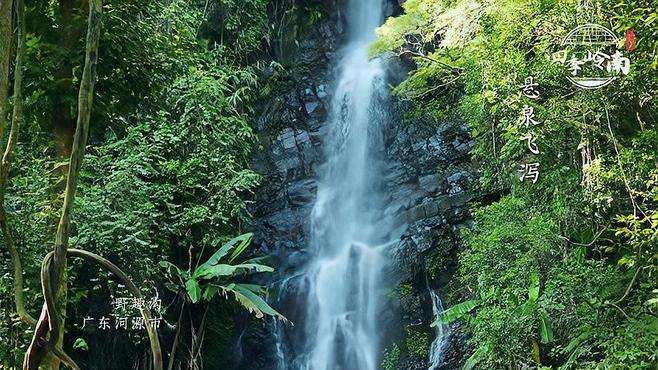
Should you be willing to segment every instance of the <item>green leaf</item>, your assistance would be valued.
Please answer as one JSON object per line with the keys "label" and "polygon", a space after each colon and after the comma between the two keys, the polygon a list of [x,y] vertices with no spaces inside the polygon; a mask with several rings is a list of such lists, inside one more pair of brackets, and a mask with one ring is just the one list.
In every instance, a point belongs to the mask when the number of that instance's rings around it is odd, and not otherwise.
{"label": "green leaf", "polygon": [[246,260],[241,263],[245,264],[265,264],[265,262],[270,258],[266,256],[260,256],[262,257],[257,257]]}
{"label": "green leaf", "polygon": [[531,278],[531,282],[528,295],[529,295],[529,301],[532,303],[536,303],[539,297],[540,289],[540,281],[539,274],[535,272],[533,272],[530,277]]}
{"label": "green leaf", "polygon": [[219,289],[216,285],[212,284],[209,284],[205,289],[203,293],[203,299],[209,301],[210,301],[219,290]]}
{"label": "green leaf", "polygon": [[550,322],[547,316],[544,312],[540,312],[540,325],[539,329],[541,341],[544,344],[552,342],[554,338],[553,332],[551,327]]}
{"label": "green leaf", "polygon": [[246,289],[248,289],[255,293],[256,294],[262,294],[267,291],[266,290],[263,286],[254,284],[250,284],[240,283],[240,286]]}
{"label": "green leaf", "polygon": [[[230,262],[236,257],[243,252],[245,248],[249,245],[252,239],[253,235],[252,233],[247,233],[232,239],[226,243],[216,252],[203,264],[198,268],[207,268],[213,265],[215,265],[234,248],[236,248],[230,258]],[[236,251],[239,252],[236,255]]]}
{"label": "green leaf", "polygon": [[75,349],[79,349],[85,351],[89,350],[89,348],[87,342],[82,338],[78,338],[74,341],[73,348]]}
{"label": "green leaf", "polygon": [[587,252],[587,248],[583,246],[576,248],[574,254],[576,258],[577,261],[582,264],[584,263]]}
{"label": "green leaf", "polygon": [[485,348],[481,347],[479,347],[466,361],[463,366],[462,370],[470,370],[474,369],[481,359],[485,351]]}
{"label": "green leaf", "polygon": [[590,337],[592,336],[592,328],[588,326],[586,326],[584,332],[583,332],[575,338],[571,340],[562,352],[566,354],[569,354],[575,350]]}
{"label": "green leaf", "polygon": [[462,318],[469,314],[480,302],[477,300],[470,300],[455,305],[445,310],[438,315],[437,320],[434,321],[431,326],[434,327],[440,323],[445,324],[453,322]]}
{"label": "green leaf", "polygon": [[256,317],[261,318],[267,315],[275,317],[286,322],[290,322],[285,317],[268,305],[265,300],[254,292],[254,285],[249,285],[233,283],[223,287],[224,290],[233,292],[237,301],[247,310],[254,313]]}
{"label": "green leaf", "polygon": [[249,245],[250,245],[253,238],[253,233],[248,233],[238,237],[241,241],[234,249],[229,259],[231,263],[244,252]]}
{"label": "green leaf", "polygon": [[186,289],[189,296],[192,302],[192,303],[196,303],[200,300],[201,296],[201,289],[198,283],[195,279],[190,279],[186,281]]}
{"label": "green leaf", "polygon": [[232,276],[254,272],[272,272],[275,270],[268,266],[257,264],[241,264],[235,265],[219,264],[212,266],[199,266],[193,275],[194,278],[203,279],[208,279],[225,276]]}

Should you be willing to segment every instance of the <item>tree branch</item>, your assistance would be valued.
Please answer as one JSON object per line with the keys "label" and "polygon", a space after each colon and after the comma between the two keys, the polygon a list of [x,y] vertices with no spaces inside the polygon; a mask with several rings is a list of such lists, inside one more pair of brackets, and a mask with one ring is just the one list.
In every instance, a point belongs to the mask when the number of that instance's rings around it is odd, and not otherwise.
{"label": "tree branch", "polygon": [[15,245],[5,207],[5,197],[8,180],[19,131],[23,118],[23,101],[22,90],[23,68],[23,61],[25,53],[25,39],[24,0],[16,0],[17,42],[14,77],[14,102],[11,127],[9,136],[4,153],[0,161],[0,226],[6,246],[10,253],[13,266],[14,288],[14,294],[16,311],[20,319],[27,324],[31,326],[35,326],[36,320],[26,312],[24,301],[23,280],[23,271],[19,253]]}
{"label": "tree branch", "polygon": [[399,57],[406,55],[409,55],[420,58],[425,59],[431,62],[439,64],[450,70],[455,74],[461,73],[462,69],[448,64],[439,60],[430,57],[422,53],[407,49],[402,49],[398,54]]}
{"label": "tree branch", "polygon": [[[56,312],[56,305],[53,281],[51,280],[52,270],[54,267],[54,251],[47,254],[42,263],[41,276],[41,282],[45,308],[40,319],[38,328],[47,327],[51,334],[49,339],[45,341],[45,335],[40,336],[38,340],[41,348],[52,353],[61,361],[72,369],[79,370],[79,366],[68,356],[57,342],[57,336],[52,335],[62,324]],[[76,249],[67,249],[67,255],[81,258],[99,264],[103,269],[107,270],[117,276],[118,278],[136,298],[143,299],[142,294],[129,277],[120,269],[110,261],[98,255],[87,251]],[[153,358],[154,370],[162,370],[162,354],[157,333],[151,323],[151,316],[149,311],[144,306],[140,310],[149,338]],[[23,368],[37,369],[34,363],[26,362]],[[29,359],[26,354],[26,361]],[[46,325],[42,324],[45,321]]]}
{"label": "tree branch", "polygon": [[0,91],[0,138],[3,136],[5,127],[7,102],[9,87],[9,72],[11,57],[12,42],[13,38],[12,33],[13,19],[12,15],[13,1],[3,0],[0,4]]}
{"label": "tree branch", "polygon": [[[58,225],[52,257],[53,267],[46,269],[49,276],[44,277],[42,272],[42,280],[50,280],[53,284],[43,284],[44,294],[46,302],[43,307],[30,345],[26,353],[23,366],[23,370],[36,370],[41,364],[45,356],[49,351],[44,345],[46,337],[49,333],[49,342],[54,349],[61,347],[63,332],[66,303],[66,277],[67,253],[70,230],[70,221],[77,185],[78,176],[82,163],[89,132],[89,124],[91,112],[96,74],[101,23],[102,0],[90,0],[86,43],[85,62],[78,95],[78,114],[73,144],[69,164],[68,174],[60,220]],[[46,296],[52,289],[52,297],[56,302],[49,301]],[[48,267],[50,263],[44,258],[44,265]]]}
{"label": "tree branch", "polygon": [[[68,249],[68,254],[72,256],[83,258],[101,265],[105,269],[116,275],[136,298],[142,299],[143,297],[139,289],[134,284],[132,281],[124,272],[111,262],[96,254],[87,251],[76,249]],[[146,324],[146,327],[149,338],[153,359],[153,365],[155,370],[163,370],[163,365],[162,354],[157,333],[153,326],[150,324],[152,319],[148,310],[144,306],[140,310],[142,316]]]}

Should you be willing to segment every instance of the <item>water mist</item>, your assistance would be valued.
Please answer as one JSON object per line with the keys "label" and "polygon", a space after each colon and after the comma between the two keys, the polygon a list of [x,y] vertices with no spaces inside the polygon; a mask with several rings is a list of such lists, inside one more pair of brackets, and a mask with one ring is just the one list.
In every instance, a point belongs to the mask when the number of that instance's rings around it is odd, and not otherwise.
{"label": "water mist", "polygon": [[303,359],[297,362],[302,369],[324,370],[345,369],[373,370],[378,367],[379,342],[378,313],[380,307],[381,273],[385,265],[383,250],[389,233],[383,213],[385,195],[383,191],[380,158],[383,151],[382,131],[387,119],[387,103],[388,89],[385,82],[385,70],[380,60],[368,58],[368,48],[375,37],[375,30],[383,20],[383,0],[350,0],[347,16],[348,41],[337,64],[338,69],[334,95],[330,105],[329,132],[325,139],[326,161],[320,169],[317,199],[312,213],[311,226],[311,240],[314,257],[308,268],[307,281],[309,288],[306,333],[307,346]]}

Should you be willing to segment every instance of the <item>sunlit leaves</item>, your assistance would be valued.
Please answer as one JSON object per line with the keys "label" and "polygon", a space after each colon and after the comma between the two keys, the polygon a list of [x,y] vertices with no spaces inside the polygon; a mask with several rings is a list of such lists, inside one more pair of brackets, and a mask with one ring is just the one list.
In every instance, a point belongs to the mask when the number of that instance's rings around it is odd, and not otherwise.
{"label": "sunlit leaves", "polygon": [[[656,43],[656,10],[641,1],[602,0],[585,9],[575,0],[521,1],[479,1],[471,8],[469,0],[445,1],[406,1],[404,15],[389,19],[378,31],[379,37],[371,53],[410,51],[415,68],[394,91],[399,97],[411,101],[413,117],[422,116],[428,124],[447,119],[462,119],[469,127],[476,144],[471,153],[480,168],[482,191],[513,195],[485,207],[474,206],[475,227],[466,232],[466,249],[461,254],[460,275],[471,293],[463,298],[464,305],[478,299],[478,307],[466,315],[453,315],[467,322],[472,334],[473,353],[465,367],[500,368],[523,366],[540,359],[563,369],[616,367],[657,360],[647,350],[655,340],[655,322],[655,292],[658,261],[657,240],[658,169],[656,125],[657,110]],[[620,37],[631,27],[638,38],[637,49],[629,54],[633,64],[631,73],[604,90],[578,91],[565,78],[564,72],[548,59],[569,31],[585,20],[613,27]],[[518,91],[526,76],[532,76],[540,85],[541,97],[532,103],[541,125],[534,130],[541,153],[530,157],[519,139],[524,131],[518,127],[519,111],[526,102]],[[541,180],[532,187],[518,182],[515,172],[517,165],[532,160],[541,163]],[[441,63],[447,63],[462,71],[458,79],[443,87],[453,75],[444,72]]]}
{"label": "sunlit leaves", "polygon": [[230,264],[245,252],[247,246],[251,244],[253,234],[245,234],[232,239],[223,245],[205,262],[199,266],[191,273],[180,269],[169,262],[165,261],[160,262],[160,266],[166,269],[167,275],[177,281],[174,286],[183,284],[188,297],[192,303],[197,303],[202,300],[211,301],[219,292],[225,297],[231,295],[247,310],[254,313],[260,319],[265,315],[274,316],[286,321],[283,316],[269,306],[262,296],[266,295],[266,291],[262,286],[251,284],[239,283],[234,280],[240,275],[275,271],[270,267],[259,263],[254,259],[235,264]]}
{"label": "sunlit leaves", "polygon": [[467,319],[467,315],[469,315],[474,308],[478,306],[479,301],[475,300],[470,300],[463,302],[459,303],[445,310],[439,314],[436,321],[432,323],[432,326],[451,323],[458,320]]}

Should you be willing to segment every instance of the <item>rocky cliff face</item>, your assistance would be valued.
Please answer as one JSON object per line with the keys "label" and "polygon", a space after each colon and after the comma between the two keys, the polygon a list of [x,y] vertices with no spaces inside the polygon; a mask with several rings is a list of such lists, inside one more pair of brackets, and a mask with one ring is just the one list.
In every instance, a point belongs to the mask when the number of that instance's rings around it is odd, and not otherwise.
{"label": "rocky cliff face", "polygon": [[[389,183],[392,195],[388,211],[396,213],[404,230],[400,242],[391,250],[393,265],[398,283],[392,295],[390,313],[391,327],[395,328],[389,340],[389,356],[392,348],[399,348],[398,369],[428,369],[429,346],[434,337],[434,329],[429,326],[434,321],[430,291],[438,292],[449,307],[451,298],[458,295],[456,282],[453,275],[457,266],[457,252],[461,247],[460,230],[469,225],[470,220],[467,203],[477,196],[475,189],[477,178],[470,160],[469,152],[473,145],[464,123],[457,119],[449,119],[438,122],[426,117],[411,119],[402,119],[387,130],[387,155],[391,164]],[[462,359],[460,342],[464,341],[459,327],[454,327],[449,330],[451,339],[444,353],[444,359],[440,369],[457,369]],[[396,107],[402,117],[407,107],[399,102]]]}
{"label": "rocky cliff face", "polygon": [[[456,253],[460,245],[460,231],[469,221],[466,203],[477,195],[473,191],[476,177],[469,159],[469,151],[473,144],[463,123],[457,119],[438,122],[425,118],[405,119],[406,105],[397,101],[391,108],[397,119],[385,127],[386,155],[389,165],[387,180],[390,197],[386,212],[396,216],[401,240],[390,248],[391,276],[395,277],[386,310],[380,314],[388,329],[384,337],[386,369],[426,369],[429,349],[434,334],[430,324],[433,320],[429,289],[437,290],[444,296],[456,295],[450,285],[456,265]],[[254,159],[254,168],[263,175],[263,184],[256,195],[253,208],[255,240],[262,253],[271,256],[277,271],[270,284],[279,297],[273,297],[276,306],[292,321],[302,327],[304,322],[303,281],[296,274],[308,260],[308,221],[315,198],[317,165],[323,162],[322,140],[327,128],[327,108],[332,93],[331,60],[342,38],[341,2],[325,3],[328,16],[315,24],[303,35],[298,35],[298,47],[285,67],[272,63],[268,72],[272,91],[262,104],[257,122],[257,128],[262,144]],[[275,328],[268,324],[264,331],[254,334],[261,339],[242,346],[243,358],[241,368],[272,368],[281,355],[294,355],[294,349],[301,346],[300,330],[289,329],[277,352]],[[442,369],[456,369],[461,360],[459,327],[454,329]],[[252,356],[244,356],[244,352],[269,354],[257,364]],[[391,13],[398,2],[392,1]]]}

